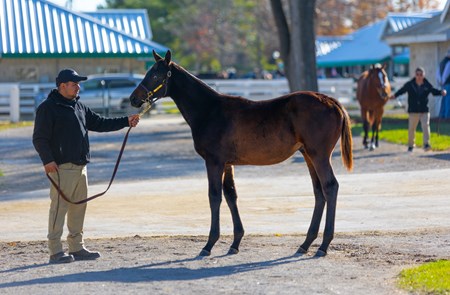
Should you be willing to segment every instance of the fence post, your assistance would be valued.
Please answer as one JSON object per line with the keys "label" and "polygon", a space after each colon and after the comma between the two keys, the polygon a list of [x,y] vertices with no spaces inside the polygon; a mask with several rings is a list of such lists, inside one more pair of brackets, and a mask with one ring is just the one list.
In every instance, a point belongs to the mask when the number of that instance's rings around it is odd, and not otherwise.
{"label": "fence post", "polygon": [[10,90],[10,121],[14,123],[18,122],[20,119],[20,95],[19,84],[12,84]]}

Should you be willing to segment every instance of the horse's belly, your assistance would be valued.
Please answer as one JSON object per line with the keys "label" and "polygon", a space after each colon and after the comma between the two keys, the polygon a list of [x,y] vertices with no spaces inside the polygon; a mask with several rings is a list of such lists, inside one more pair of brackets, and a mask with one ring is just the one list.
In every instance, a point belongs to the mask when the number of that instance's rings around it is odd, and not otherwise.
{"label": "horse's belly", "polygon": [[282,146],[284,147],[268,144],[260,146],[255,146],[251,149],[244,148],[240,150],[238,149],[236,150],[235,159],[236,160],[229,164],[242,165],[271,165],[279,163],[284,161],[290,157],[301,147],[300,143],[293,145],[288,146],[290,147]]}

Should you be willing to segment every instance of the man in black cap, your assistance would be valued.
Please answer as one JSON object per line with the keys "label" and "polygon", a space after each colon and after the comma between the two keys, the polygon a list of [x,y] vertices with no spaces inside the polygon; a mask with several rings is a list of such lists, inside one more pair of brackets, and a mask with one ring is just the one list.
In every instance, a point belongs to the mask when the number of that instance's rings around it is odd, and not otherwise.
{"label": "man in black cap", "polygon": [[[106,132],[118,130],[130,126],[135,127],[139,121],[139,115],[135,115],[113,118],[102,117],[80,102],[79,92],[80,88],[79,82],[87,80],[87,77],[81,76],[72,69],[62,69],[56,78],[57,89],[53,89],[45,100],[37,107],[33,137],[33,144],[43,163],[45,172],[58,184],[64,193],[71,201],[76,202],[87,198],[87,174],[86,165],[90,160],[88,131]],[[83,226],[86,209],[86,203],[77,205],[71,204],[60,198],[59,193],[52,185],[50,191],[51,204],[49,214],[48,243],[50,255],[50,263],[65,263],[77,260],[90,260],[100,258],[100,253],[87,250],[84,246],[83,235]],[[63,251],[61,240],[66,214],[69,233],[67,237],[69,255]]]}

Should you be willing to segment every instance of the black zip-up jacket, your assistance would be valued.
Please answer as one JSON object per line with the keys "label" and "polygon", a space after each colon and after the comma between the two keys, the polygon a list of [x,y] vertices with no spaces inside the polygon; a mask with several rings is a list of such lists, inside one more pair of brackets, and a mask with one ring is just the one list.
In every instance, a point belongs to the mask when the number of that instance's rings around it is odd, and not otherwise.
{"label": "black zip-up jacket", "polygon": [[408,94],[408,113],[425,113],[429,112],[428,103],[428,96],[431,92],[434,96],[441,95],[441,90],[434,88],[428,80],[424,78],[423,84],[419,86],[415,81],[415,78],[412,78],[411,80],[404,84],[402,88],[395,92],[394,96],[397,97],[407,92]]}
{"label": "black zip-up jacket", "polygon": [[44,165],[54,161],[58,164],[71,163],[78,165],[82,165],[87,164],[90,160],[90,150],[89,145],[88,130],[100,132],[114,131],[129,126],[128,117],[108,118],[102,117],[80,102],[78,97],[72,101],[65,98],[54,88],[45,100],[41,103],[37,109],[33,137],[33,144],[41,159]]}

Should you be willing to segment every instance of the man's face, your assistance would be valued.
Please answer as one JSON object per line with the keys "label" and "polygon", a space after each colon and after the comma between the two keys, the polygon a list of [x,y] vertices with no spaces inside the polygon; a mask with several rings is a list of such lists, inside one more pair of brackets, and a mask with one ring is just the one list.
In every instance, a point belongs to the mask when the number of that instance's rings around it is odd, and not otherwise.
{"label": "man's face", "polygon": [[423,81],[424,77],[424,73],[421,71],[417,71],[416,70],[415,75],[416,80],[421,81]]}
{"label": "man's face", "polygon": [[70,82],[62,83],[60,84],[59,88],[59,92],[66,98],[71,100],[76,98],[78,96],[80,88],[79,82],[75,82],[69,81]]}

